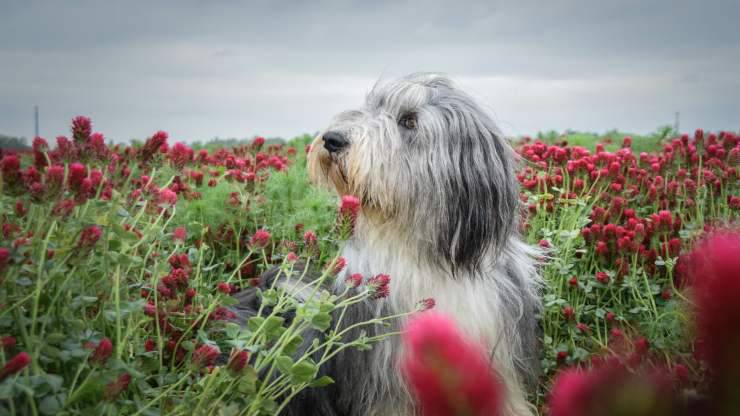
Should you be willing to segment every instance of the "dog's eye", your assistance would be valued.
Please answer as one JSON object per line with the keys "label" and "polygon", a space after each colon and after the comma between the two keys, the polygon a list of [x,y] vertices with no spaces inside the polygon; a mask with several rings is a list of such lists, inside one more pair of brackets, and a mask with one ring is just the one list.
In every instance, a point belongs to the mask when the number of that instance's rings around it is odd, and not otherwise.
{"label": "dog's eye", "polygon": [[399,121],[399,124],[407,129],[416,129],[417,125],[417,115],[414,113],[406,113],[408,114],[403,115]]}

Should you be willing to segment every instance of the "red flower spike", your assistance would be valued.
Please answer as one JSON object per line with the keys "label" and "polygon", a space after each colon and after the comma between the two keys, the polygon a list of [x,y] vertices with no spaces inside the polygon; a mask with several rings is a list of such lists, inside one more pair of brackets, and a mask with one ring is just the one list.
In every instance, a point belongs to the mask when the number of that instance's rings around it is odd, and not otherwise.
{"label": "red flower spike", "polygon": [[212,345],[204,344],[199,347],[193,352],[192,357],[192,364],[196,369],[200,369],[204,367],[211,366],[214,364],[220,354],[220,352],[218,348]]}
{"label": "red flower spike", "polygon": [[111,340],[108,338],[103,338],[95,348],[95,349],[90,357],[90,361],[102,365],[109,359],[112,354],[113,348]]}
{"label": "red flower spike", "polygon": [[173,232],[173,238],[176,242],[183,243],[184,243],[187,237],[187,232],[185,228],[183,227],[177,227]]}
{"label": "red flower spike", "polygon": [[18,373],[21,371],[31,363],[31,359],[30,355],[26,352],[22,352],[9,359],[6,363],[2,369],[0,369],[0,381],[4,380],[8,376]]}
{"label": "red flower spike", "polygon": [[391,279],[389,275],[383,274],[379,274],[368,279],[367,286],[374,292],[373,299],[379,299],[384,298],[388,296],[390,292],[389,284]]}
{"label": "red flower spike", "polygon": [[266,247],[269,243],[271,236],[269,232],[263,229],[259,229],[261,230],[257,230],[250,240],[250,245],[256,248],[262,248]]}
{"label": "red flower spike", "polygon": [[496,416],[500,414],[503,403],[504,388],[492,368],[486,350],[464,338],[455,325],[449,318],[434,312],[430,312],[416,316],[409,321],[402,336],[405,351],[401,361],[402,371],[420,408],[421,416],[464,415]]}
{"label": "red flower spike", "polygon": [[248,362],[249,358],[249,352],[245,350],[233,350],[230,357],[227,367],[232,374],[237,375],[241,373]]}
{"label": "red flower spike", "polygon": [[357,287],[361,285],[363,281],[363,275],[359,273],[355,273],[350,275],[345,279],[345,281],[349,286],[353,287]]}
{"label": "red flower spike", "polygon": [[114,400],[120,396],[120,394],[127,390],[129,385],[131,381],[131,377],[129,373],[122,373],[115,382],[111,382],[105,386],[104,398],[110,401]]}
{"label": "red flower spike", "polygon": [[434,308],[436,305],[436,301],[432,298],[427,298],[419,302],[419,305],[420,311],[427,311]]}
{"label": "red flower spike", "polygon": [[714,376],[713,390],[718,404],[724,400],[729,400],[736,392],[737,380],[740,375],[740,358],[737,353],[740,349],[740,310],[737,306],[740,296],[740,230],[723,230],[714,232],[698,243],[688,257],[688,273],[694,285],[695,299],[697,307],[697,318],[698,338],[702,341],[701,354],[708,364]]}

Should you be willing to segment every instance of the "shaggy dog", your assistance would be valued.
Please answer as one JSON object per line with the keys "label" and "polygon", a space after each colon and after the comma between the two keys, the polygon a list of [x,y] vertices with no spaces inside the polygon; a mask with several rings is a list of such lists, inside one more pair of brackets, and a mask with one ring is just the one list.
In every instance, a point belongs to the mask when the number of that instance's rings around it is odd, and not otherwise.
{"label": "shaggy dog", "polygon": [[[537,377],[537,317],[541,306],[538,294],[540,283],[535,261],[538,251],[522,242],[517,232],[520,209],[513,151],[482,107],[445,77],[423,73],[373,87],[361,109],[343,112],[314,140],[309,155],[309,174],[313,183],[329,187],[340,194],[358,196],[362,205],[353,236],[341,252],[348,266],[342,273],[372,276],[382,273],[391,275],[390,296],[349,310],[344,322],[351,323],[412,310],[422,298],[435,298],[437,310],[452,317],[467,335],[489,348],[494,365],[507,389],[505,415],[529,415],[533,412],[525,397],[526,387]],[[330,375],[336,382],[327,388],[308,389],[290,403],[289,415],[414,415],[413,401],[397,368],[401,347],[397,336],[378,343],[369,351],[347,351],[325,365],[321,373]],[[338,276],[337,290],[344,284],[343,276]]]}

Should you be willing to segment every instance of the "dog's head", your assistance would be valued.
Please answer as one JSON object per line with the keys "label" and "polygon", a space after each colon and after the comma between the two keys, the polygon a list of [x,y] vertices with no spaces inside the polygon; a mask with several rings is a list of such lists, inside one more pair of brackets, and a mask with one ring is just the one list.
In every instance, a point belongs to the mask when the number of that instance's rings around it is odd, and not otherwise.
{"label": "dog's head", "polygon": [[362,202],[363,215],[371,220],[393,225],[405,238],[412,238],[429,259],[444,259],[453,269],[476,267],[487,250],[496,250],[502,246],[515,226],[518,213],[518,190],[513,168],[513,152],[507,141],[499,135],[491,117],[468,95],[459,89],[448,79],[434,74],[414,74],[399,80],[374,87],[367,97],[364,107],[338,114],[329,127],[315,138],[309,156],[309,174],[313,182],[334,188],[338,193],[357,196]]}

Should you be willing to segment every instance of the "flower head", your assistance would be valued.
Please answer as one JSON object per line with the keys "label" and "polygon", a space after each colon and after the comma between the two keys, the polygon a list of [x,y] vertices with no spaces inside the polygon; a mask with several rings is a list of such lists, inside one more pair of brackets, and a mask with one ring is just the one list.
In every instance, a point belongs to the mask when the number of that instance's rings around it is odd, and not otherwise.
{"label": "flower head", "polygon": [[88,227],[83,230],[80,236],[79,245],[82,247],[91,247],[95,245],[102,235],[102,229],[97,225],[93,225]]}
{"label": "flower head", "polygon": [[709,364],[719,382],[733,383],[736,378],[740,376],[740,359],[737,354],[740,349],[740,310],[737,306],[740,295],[740,231],[717,231],[698,243],[689,255],[687,268],[694,287],[697,306],[697,319],[698,335],[702,342],[701,353]]}
{"label": "flower head", "polygon": [[183,243],[184,243],[187,237],[187,232],[185,228],[186,227],[179,226],[181,227],[176,227],[174,231],[173,232],[173,238],[176,242]]}
{"label": "flower head", "polygon": [[568,369],[558,375],[549,396],[550,416],[630,415],[641,416],[667,416],[677,414],[675,410],[679,403],[673,395],[671,387],[664,373],[658,372],[643,374],[633,374],[617,363],[610,363],[587,372],[578,369]]}
{"label": "flower head", "polygon": [[99,364],[103,364],[109,359],[112,354],[112,348],[113,348],[111,340],[108,338],[103,338],[98,344],[95,348],[90,358],[91,362]]}
{"label": "flower head", "polygon": [[304,243],[306,246],[310,246],[314,245],[317,241],[317,237],[313,231],[309,230],[308,230],[303,234]]}
{"label": "flower head", "polygon": [[378,299],[384,298],[388,296],[390,292],[389,284],[391,279],[389,275],[385,274],[378,274],[368,279],[367,284],[368,288],[374,293],[373,298]]}
{"label": "flower head", "polygon": [[261,229],[256,231],[249,241],[251,245],[256,248],[262,248],[266,247],[269,243],[271,236],[270,232],[264,229]]}
{"label": "flower head", "polygon": [[159,204],[172,206],[176,204],[178,199],[177,193],[168,188],[165,188],[159,191],[158,200]]}
{"label": "flower head", "polygon": [[344,218],[349,218],[353,223],[359,213],[360,207],[360,201],[357,197],[350,195],[342,195],[339,211],[340,216]]}
{"label": "flower head", "polygon": [[350,286],[353,287],[357,287],[361,285],[363,281],[363,275],[359,273],[355,273],[350,275],[345,278],[345,282]]}
{"label": "flower head", "polygon": [[30,364],[31,360],[30,355],[26,352],[22,352],[9,359],[0,371],[0,382],[8,376],[15,374],[21,371]]}
{"label": "flower head", "polygon": [[237,375],[241,373],[248,362],[249,358],[249,352],[245,350],[234,349],[231,354],[228,362],[227,367],[232,374]]}
{"label": "flower head", "polygon": [[435,299],[431,298],[426,298],[419,302],[419,307],[421,311],[425,311],[433,309],[436,305],[436,303]]}
{"label": "flower head", "polygon": [[90,118],[82,116],[76,116],[72,121],[72,136],[76,144],[81,145],[86,143],[92,132],[92,124]]}
{"label": "flower head", "polygon": [[113,400],[117,398],[123,392],[128,389],[128,387],[131,381],[131,377],[129,373],[124,372],[113,382],[109,383],[105,386],[104,397],[107,400]]}
{"label": "flower head", "polygon": [[504,388],[493,370],[486,351],[480,346],[464,338],[452,320],[436,312],[430,312],[414,316],[408,323],[402,336],[404,351],[401,361],[401,369],[424,416],[461,415],[481,415],[492,416],[500,414],[503,401]]}
{"label": "flower head", "polygon": [[259,149],[264,145],[265,141],[264,137],[258,136],[253,140],[252,146],[256,149]]}
{"label": "flower head", "polygon": [[213,365],[217,359],[220,354],[219,350],[216,346],[205,344],[203,344],[194,351],[192,355],[192,363],[194,367],[198,369],[209,366]]}
{"label": "flower head", "polygon": [[82,164],[78,162],[74,162],[69,167],[68,182],[70,188],[75,191],[81,187],[83,181],[87,175],[87,168]]}

